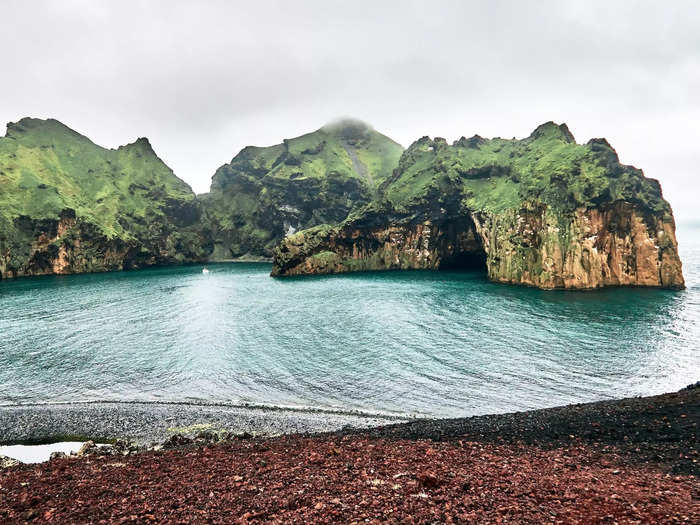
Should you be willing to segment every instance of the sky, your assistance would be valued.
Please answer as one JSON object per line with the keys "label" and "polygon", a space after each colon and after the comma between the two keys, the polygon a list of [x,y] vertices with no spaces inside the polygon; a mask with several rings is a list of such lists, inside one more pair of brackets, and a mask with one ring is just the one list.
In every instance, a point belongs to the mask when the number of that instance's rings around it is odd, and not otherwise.
{"label": "sky", "polygon": [[522,138],[545,121],[565,122],[581,144],[593,137],[606,137],[626,164],[633,164],[661,181],[664,194],[673,206],[677,220],[700,220],[700,5],[690,1],[446,1],[257,1],[0,0],[0,122],[12,122],[24,117],[55,118],[103,146],[113,148],[146,135],[160,157],[198,193],[207,192],[213,172],[246,145],[268,145],[311,131],[340,116],[358,117],[405,146],[424,135],[456,139],[477,133],[485,137]]}

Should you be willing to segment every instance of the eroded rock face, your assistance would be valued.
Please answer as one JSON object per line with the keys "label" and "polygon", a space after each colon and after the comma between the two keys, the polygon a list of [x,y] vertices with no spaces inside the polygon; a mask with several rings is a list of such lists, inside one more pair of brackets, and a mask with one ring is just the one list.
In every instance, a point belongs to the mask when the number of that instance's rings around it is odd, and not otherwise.
{"label": "eroded rock face", "polygon": [[[297,275],[379,270],[422,269],[438,269],[465,261],[483,264],[484,252],[474,224],[468,217],[435,223],[428,220],[420,223],[393,225],[371,228],[342,228],[326,230],[311,230],[286,238],[278,251],[272,275]],[[315,243],[314,236],[318,239]]]}
{"label": "eroded rock face", "polygon": [[0,278],[45,275],[57,275],[137,269],[157,265],[169,265],[205,260],[205,253],[201,252],[199,242],[193,248],[182,242],[179,232],[173,229],[162,228],[150,239],[135,239],[109,238],[88,222],[78,219],[71,213],[65,213],[57,220],[39,220],[23,217],[17,222],[22,225],[15,230],[22,232],[11,242],[0,243]]}
{"label": "eroded rock face", "polygon": [[645,216],[628,203],[618,203],[603,210],[577,209],[568,222],[561,226],[557,217],[549,215],[546,209],[523,210],[498,216],[478,212],[469,218],[435,224],[428,221],[422,223],[358,229],[347,226],[325,230],[309,230],[287,238],[280,247],[276,256],[272,275],[305,275],[377,270],[422,269],[436,270],[445,267],[478,267],[480,262],[492,281],[535,286],[544,289],[592,289],[607,286],[650,286],[680,289],[684,286],[672,217]]}
{"label": "eroded rock face", "polygon": [[675,228],[672,216],[648,214],[625,202],[618,202],[600,209],[577,208],[572,215],[565,218],[552,213],[545,208],[524,209],[517,213],[501,216],[475,215],[475,222],[487,256],[487,267],[489,278],[494,281],[528,285],[544,288],[590,289],[608,286],[648,286],[683,289],[684,283],[675,235]]}
{"label": "eroded rock face", "polygon": [[324,226],[302,231],[285,239],[276,249],[272,274],[276,276],[332,273],[369,270],[438,269],[448,266],[481,265],[492,281],[534,286],[545,289],[591,289],[609,286],[648,286],[678,289],[684,287],[672,212],[667,202],[663,200],[658,182],[644,177],[640,170],[619,164],[616,154],[604,139],[596,139],[583,146],[577,145],[567,127],[546,123],[522,141],[461,139],[449,147],[443,139],[421,139],[405,152],[393,177],[383,186],[380,200],[336,227]]}
{"label": "eroded rock face", "polygon": [[370,202],[376,193],[378,185],[390,176],[404,148],[362,122],[346,120],[327,125],[317,131],[284,141],[280,144],[268,147],[245,147],[231,162],[220,167],[214,175],[210,193],[202,198],[205,205],[205,219],[212,233],[214,248],[211,260],[220,260],[262,258],[269,259],[275,246],[286,236],[299,230],[326,223],[342,222],[352,210]]}
{"label": "eroded rock face", "polygon": [[154,152],[148,140],[143,138],[115,150],[103,148],[55,120],[22,119],[19,123],[9,123],[6,136],[0,139],[0,278],[36,275],[94,272],[138,268],[151,265],[187,263],[206,260],[212,249],[208,233],[200,224],[201,204],[189,187],[170,170]]}

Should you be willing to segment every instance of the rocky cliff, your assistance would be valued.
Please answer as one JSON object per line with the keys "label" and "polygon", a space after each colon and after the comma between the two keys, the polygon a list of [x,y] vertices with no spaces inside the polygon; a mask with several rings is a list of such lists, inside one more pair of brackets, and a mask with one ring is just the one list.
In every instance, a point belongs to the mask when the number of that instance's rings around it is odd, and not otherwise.
{"label": "rocky cliff", "polygon": [[201,206],[191,189],[158,158],[147,139],[142,138],[133,143],[114,150],[102,148],[57,121],[26,118],[8,125],[6,135],[0,139],[0,278],[28,275],[59,274],[138,268],[151,265],[187,263],[205,259],[212,248],[200,226]]}
{"label": "rocky cliff", "polygon": [[584,145],[577,144],[566,126],[549,122],[538,127],[529,137],[521,140],[463,138],[449,146],[444,139],[423,137],[404,152],[393,175],[382,184],[374,201],[336,226],[323,225],[288,236],[275,250],[272,274],[276,276],[396,269],[482,268],[493,281],[528,285],[544,288],[586,289],[625,285],[683,288],[684,284],[677,248],[673,215],[657,181],[645,177],[641,170],[621,164],[614,149],[603,139],[593,139]]}
{"label": "rocky cliff", "polygon": [[273,276],[393,269],[481,268],[491,280],[550,288],[593,288],[622,285],[684,287],[672,213],[658,183],[634,167],[622,165],[612,147],[602,138],[578,145],[565,125],[546,123],[522,140],[463,138],[450,145],[443,139],[423,137],[402,154],[402,147],[359,121],[342,121],[269,148],[247,147],[214,175],[211,192],[200,199],[157,157],[146,138],[114,150],[103,149],[55,120],[24,119],[8,126],[7,136],[0,138],[0,277],[113,270],[210,260],[274,255]]}
{"label": "rocky cliff", "polygon": [[377,187],[390,176],[403,150],[401,146],[362,122],[350,120],[343,120],[323,127],[317,131],[268,147],[245,147],[231,162],[218,169],[213,178],[210,193],[201,197],[206,206],[205,222],[211,230],[215,245],[212,259],[221,260],[241,258],[270,258],[273,249],[285,236],[298,230],[326,223],[342,222],[355,207],[369,203],[376,195]]}

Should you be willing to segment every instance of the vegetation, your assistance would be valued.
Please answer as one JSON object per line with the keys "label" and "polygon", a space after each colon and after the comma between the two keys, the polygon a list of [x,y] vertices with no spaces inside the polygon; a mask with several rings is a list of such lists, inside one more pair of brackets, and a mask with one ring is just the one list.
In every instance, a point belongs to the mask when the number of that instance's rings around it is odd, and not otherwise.
{"label": "vegetation", "polygon": [[402,152],[403,147],[359,121],[343,120],[326,126],[314,132],[268,147],[245,147],[230,163],[219,168],[213,178],[211,192],[202,198],[206,205],[206,219],[213,233],[215,242],[214,258],[227,259],[250,255],[269,257],[274,246],[287,234],[319,224],[342,222],[350,211],[375,199],[378,185],[389,178]]}
{"label": "vegetation", "polygon": [[[456,256],[467,254],[484,260],[489,277],[494,281],[518,283],[545,288],[592,288],[611,285],[650,285],[681,289],[684,285],[670,206],[663,198],[659,182],[645,177],[641,170],[620,164],[616,151],[603,139],[593,139],[584,145],[577,144],[566,126],[547,121],[522,140],[462,138],[450,145],[444,139],[424,137],[415,142],[403,153],[393,174],[379,185],[376,198],[365,206],[351,211],[346,220],[332,228],[303,231],[284,240],[275,252],[272,275],[291,275],[386,269],[435,268]],[[423,232],[424,225],[431,225],[430,233]],[[465,242],[471,235],[476,243]]]}
{"label": "vegetation", "polygon": [[[279,255],[278,260],[299,261],[308,256],[312,267],[324,269],[382,267],[390,260],[404,268],[416,263],[411,257],[404,262],[402,253],[389,260],[367,253],[368,262],[341,260],[326,242],[343,231],[430,222],[444,224],[455,218],[476,217],[495,235],[489,242],[502,248],[490,250],[489,267],[507,265],[508,278],[526,279],[528,274],[547,276],[552,272],[549,251],[571,250],[581,233],[573,218],[574,210],[598,208],[623,200],[636,208],[653,231],[658,231],[658,219],[672,225],[672,216],[657,181],[645,178],[641,170],[620,164],[616,153],[604,139],[593,139],[584,145],[577,144],[566,126],[547,122],[522,140],[463,138],[450,145],[443,139],[423,137],[406,149],[360,121],[343,120],[270,147],[246,147],[229,163],[216,170],[210,193],[198,197],[158,158],[145,137],[115,150],[102,148],[56,120],[25,119],[8,125],[7,135],[0,139],[0,276],[97,271],[207,260],[248,259]],[[661,237],[654,242],[663,249],[675,253],[675,239]],[[534,257],[531,246],[546,245],[546,250]]]}
{"label": "vegetation", "polygon": [[[128,260],[114,261],[116,267],[164,262],[183,262],[203,256],[206,250],[196,232],[187,230],[199,220],[200,208],[192,190],[159,159],[145,137],[115,150],[103,148],[57,121],[26,118],[8,125],[6,137],[0,138],[0,274],[43,273],[62,248],[70,249],[70,257],[81,259],[67,262],[80,265],[80,271],[104,270],[106,251],[122,251]],[[35,245],[51,241],[39,250]]]}
{"label": "vegetation", "polygon": [[604,202],[625,200],[641,204],[655,211],[665,210],[668,205],[662,198],[659,184],[655,180],[645,178],[641,170],[620,164],[616,153],[604,139],[594,139],[585,145],[576,144],[566,125],[559,125],[549,122],[540,126],[527,138],[520,140],[493,139],[487,140],[477,136],[467,139],[463,138],[449,146],[444,139],[423,137],[408,148],[400,160],[398,173],[383,186],[383,196],[396,210],[407,210],[441,194],[457,192],[462,196],[464,205],[471,210],[497,212],[520,207],[524,201],[538,201],[552,208],[569,211],[581,206],[594,207]]}

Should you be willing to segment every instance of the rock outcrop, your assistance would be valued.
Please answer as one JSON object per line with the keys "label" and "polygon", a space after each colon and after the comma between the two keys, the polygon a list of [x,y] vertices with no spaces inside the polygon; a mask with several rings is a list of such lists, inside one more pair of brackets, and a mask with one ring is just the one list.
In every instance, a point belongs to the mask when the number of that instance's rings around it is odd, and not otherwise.
{"label": "rock outcrop", "polygon": [[156,155],[147,139],[143,138],[115,150],[103,149],[56,120],[25,119],[8,125],[6,137],[0,138],[0,278],[34,275],[79,273],[138,268],[154,265],[177,264],[205,260],[211,250],[207,232],[200,227],[201,205],[188,185],[178,178]]}
{"label": "rock outcrop", "polygon": [[206,206],[205,221],[212,234],[214,244],[213,260],[270,258],[274,248],[285,236],[298,230],[326,223],[342,222],[354,208],[369,203],[375,196],[378,185],[390,176],[403,150],[400,145],[360,121],[342,120],[305,135],[291,139],[286,139],[280,144],[268,147],[245,147],[231,162],[219,168],[213,178],[210,193],[201,197]]}
{"label": "rock outcrop", "polygon": [[493,281],[551,288],[582,289],[627,285],[680,288],[684,286],[671,208],[662,196],[660,185],[636,168],[620,164],[616,153],[604,138],[579,146],[566,126],[546,122],[523,140],[463,138],[450,145],[443,139],[423,137],[402,153],[401,146],[361,122],[345,120],[268,148],[247,147],[214,175],[211,192],[199,197],[159,159],[146,138],[110,151],[54,120],[24,119],[8,125],[7,136],[0,138],[0,277],[105,271],[215,260],[274,257],[273,275],[296,275],[371,270],[467,267],[483,269]]}
{"label": "rock outcrop", "polygon": [[646,178],[640,170],[620,164],[616,153],[604,139],[594,139],[585,145],[578,145],[567,127],[549,122],[537,128],[529,137],[521,140],[485,139],[477,136],[448,145],[444,139],[423,137],[404,152],[392,177],[381,186],[376,200],[336,226],[324,225],[289,236],[276,248],[272,275],[279,276],[396,269],[437,269],[449,267],[483,268],[492,281],[536,286],[545,289],[590,289],[608,286],[650,286],[681,289],[684,285],[671,208],[663,198],[657,181]]}

